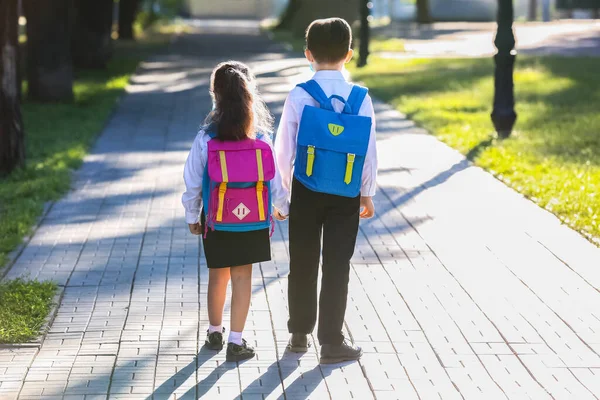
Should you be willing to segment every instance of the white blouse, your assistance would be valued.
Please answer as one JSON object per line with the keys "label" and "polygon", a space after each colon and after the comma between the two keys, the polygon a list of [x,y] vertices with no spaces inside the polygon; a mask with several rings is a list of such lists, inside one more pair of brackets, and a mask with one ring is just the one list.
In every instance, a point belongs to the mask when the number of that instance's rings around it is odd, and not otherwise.
{"label": "white blouse", "polygon": [[[211,138],[204,130],[200,130],[195,139],[187,159],[184,170],[184,178],[186,189],[182,196],[182,203],[185,209],[185,219],[188,224],[193,224],[198,222],[201,209],[202,209],[202,187],[203,177],[207,162],[208,154],[208,142]],[[277,166],[275,176],[271,183],[271,193],[273,205],[285,215],[289,214],[289,199],[288,192],[283,188],[280,175]],[[272,141],[269,135],[263,135],[260,140],[264,141],[273,149]]]}

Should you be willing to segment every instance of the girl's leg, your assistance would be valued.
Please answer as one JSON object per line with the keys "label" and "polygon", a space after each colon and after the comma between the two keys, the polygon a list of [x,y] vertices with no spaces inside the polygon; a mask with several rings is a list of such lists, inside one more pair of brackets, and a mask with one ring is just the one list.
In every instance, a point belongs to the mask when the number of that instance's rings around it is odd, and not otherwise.
{"label": "girl's leg", "polygon": [[252,264],[248,265],[238,266],[230,268],[231,273],[232,289],[231,314],[231,332],[241,334],[244,328],[250,304],[252,287]]}
{"label": "girl's leg", "polygon": [[230,268],[214,268],[209,270],[208,297],[208,312],[210,325],[217,327],[222,325],[222,320],[227,288],[230,278]]}

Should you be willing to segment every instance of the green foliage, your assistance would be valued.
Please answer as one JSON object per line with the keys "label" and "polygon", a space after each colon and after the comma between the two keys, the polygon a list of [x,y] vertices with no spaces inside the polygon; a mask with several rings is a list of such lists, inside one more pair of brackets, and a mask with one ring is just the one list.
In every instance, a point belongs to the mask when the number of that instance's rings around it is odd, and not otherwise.
{"label": "green foliage", "polygon": [[39,335],[40,331],[53,304],[53,298],[58,287],[53,283],[49,282],[26,281],[18,279],[6,282],[0,282],[0,344],[5,343],[22,343],[35,338]]}
{"label": "green foliage", "polygon": [[166,37],[154,35],[135,43],[116,43],[115,55],[105,71],[77,71],[77,78],[74,84],[75,100],[73,104],[45,104],[25,102],[22,107],[26,136],[27,166],[0,180],[0,268],[5,264],[8,253],[18,245],[42,212],[44,203],[61,197],[70,187],[71,171],[81,165],[82,159],[112,111],[118,98],[123,92],[138,63],[166,42]]}
{"label": "green foliage", "polygon": [[379,52],[405,52],[405,45],[404,40],[397,38],[376,37],[371,39],[370,44],[370,52],[374,53]]}
{"label": "green foliage", "polygon": [[494,140],[493,127],[490,120],[493,95],[493,61],[489,59],[474,59],[392,60],[373,57],[366,68],[353,71],[355,79],[363,81],[376,96],[396,106],[445,142],[466,154],[477,164],[487,169],[506,183],[557,215],[566,223],[597,242],[600,237],[600,115],[600,76],[596,71],[600,70],[600,58],[521,57],[517,60],[515,76],[517,123],[512,137],[504,141]]}

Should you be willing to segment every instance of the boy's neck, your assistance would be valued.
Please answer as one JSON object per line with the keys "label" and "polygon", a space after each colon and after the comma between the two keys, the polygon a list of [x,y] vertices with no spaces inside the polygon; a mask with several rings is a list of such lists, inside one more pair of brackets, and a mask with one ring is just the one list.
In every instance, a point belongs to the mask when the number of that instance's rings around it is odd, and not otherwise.
{"label": "boy's neck", "polygon": [[342,63],[330,64],[315,64],[314,66],[315,72],[324,71],[335,71],[342,72],[344,68],[345,63],[343,61]]}

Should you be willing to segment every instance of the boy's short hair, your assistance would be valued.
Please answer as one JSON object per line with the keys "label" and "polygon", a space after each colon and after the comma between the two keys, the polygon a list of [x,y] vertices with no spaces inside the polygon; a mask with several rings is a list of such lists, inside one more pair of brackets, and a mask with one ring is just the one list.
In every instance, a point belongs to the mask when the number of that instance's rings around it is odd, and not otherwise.
{"label": "boy's short hair", "polygon": [[310,51],[317,62],[322,63],[336,63],[345,59],[352,43],[352,31],[350,25],[344,19],[338,18],[329,18],[325,19],[319,19],[312,22],[309,26],[306,32],[306,48]]}

